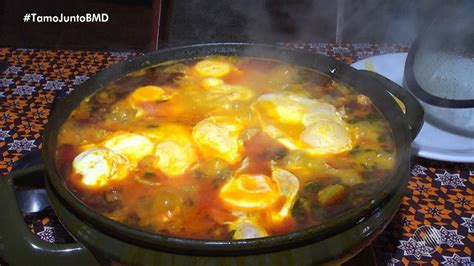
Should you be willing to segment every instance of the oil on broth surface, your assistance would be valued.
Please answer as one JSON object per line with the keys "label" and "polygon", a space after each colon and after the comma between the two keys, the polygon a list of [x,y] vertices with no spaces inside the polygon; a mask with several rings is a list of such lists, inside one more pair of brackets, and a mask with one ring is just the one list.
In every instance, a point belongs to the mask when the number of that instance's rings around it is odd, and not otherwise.
{"label": "oil on broth surface", "polygon": [[312,70],[276,61],[242,57],[215,57],[169,62],[134,72],[109,84],[83,101],[61,128],[58,138],[56,161],[58,170],[73,193],[89,207],[116,221],[148,231],[179,237],[203,239],[245,239],[286,233],[316,225],[370,199],[391,172],[394,163],[395,151],[392,135],[387,122],[367,97]]}

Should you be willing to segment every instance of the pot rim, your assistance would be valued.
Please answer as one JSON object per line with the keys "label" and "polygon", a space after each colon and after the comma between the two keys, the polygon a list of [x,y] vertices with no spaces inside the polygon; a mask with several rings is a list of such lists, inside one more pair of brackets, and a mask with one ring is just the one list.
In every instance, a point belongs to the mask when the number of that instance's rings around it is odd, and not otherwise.
{"label": "pot rim", "polygon": [[[249,43],[213,43],[185,46],[161,50],[127,60],[101,71],[79,86],[67,97],[59,103],[57,107],[51,114],[44,133],[42,155],[47,173],[47,177],[55,191],[64,204],[69,207],[80,217],[85,218],[88,223],[124,240],[133,242],[146,247],[177,253],[200,255],[223,255],[255,254],[301,246],[312,242],[319,241],[343,231],[361,222],[374,213],[378,207],[391,198],[398,190],[403,188],[409,178],[408,171],[410,152],[410,146],[409,127],[403,117],[403,113],[391,96],[380,88],[373,90],[371,99],[376,98],[383,101],[383,105],[377,105],[391,125],[392,132],[394,133],[393,123],[402,129],[401,134],[394,135],[395,141],[399,140],[396,151],[396,162],[391,175],[386,179],[380,192],[373,195],[374,197],[358,207],[347,211],[334,217],[322,224],[286,234],[261,238],[237,240],[207,240],[191,239],[167,236],[149,232],[120,223],[104,216],[93,210],[79,200],[66,185],[55,169],[54,156],[56,138],[58,129],[78,103],[95,91],[100,90],[100,85],[89,86],[96,83],[101,84],[111,81],[108,77],[117,78],[138,69],[170,60],[170,56],[176,59],[191,58],[184,56],[203,57],[215,54],[231,55],[254,49],[269,52],[263,56],[253,55],[254,57],[271,58],[267,56],[276,56],[275,60],[281,60],[285,57],[291,56],[289,63],[309,68],[328,75],[332,78],[344,83],[358,91],[357,82],[350,79],[345,78],[344,74],[355,76],[359,75],[356,69],[329,57],[296,49],[284,47]],[[367,78],[357,77],[366,82],[370,82]],[[307,63],[295,62],[295,59],[303,60]],[[385,113],[384,109],[392,109],[391,113]],[[387,115],[391,116],[390,120]]]}

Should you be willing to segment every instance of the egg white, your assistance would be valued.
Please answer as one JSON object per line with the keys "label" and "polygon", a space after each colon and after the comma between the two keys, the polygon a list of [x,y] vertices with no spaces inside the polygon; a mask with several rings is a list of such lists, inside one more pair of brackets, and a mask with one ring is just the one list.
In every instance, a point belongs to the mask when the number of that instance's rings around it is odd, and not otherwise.
{"label": "egg white", "polygon": [[[262,127],[265,132],[291,150],[303,150],[312,154],[334,154],[352,149],[352,139],[351,134],[341,116],[334,106],[324,102],[310,99],[298,94],[286,92],[279,92],[277,93],[268,93],[260,96],[254,104],[253,109],[259,113]],[[286,130],[290,129],[294,131],[298,126],[302,130],[297,134],[291,133]]]}
{"label": "egg white", "polygon": [[155,144],[148,138],[140,134],[134,133],[123,133],[114,136],[110,138],[103,143],[103,146],[111,150],[118,152],[127,156],[132,163],[136,163],[146,156],[152,154],[155,148]]}
{"label": "egg white", "polygon": [[91,148],[77,155],[73,161],[73,171],[82,175],[81,181],[84,185],[94,187],[100,187],[108,184],[110,180],[119,180],[125,178],[128,172],[129,161],[125,155],[118,153],[106,148]]}
{"label": "egg white", "polygon": [[232,164],[237,162],[241,159],[242,145],[241,141],[239,139],[239,135],[243,129],[242,125],[238,123],[229,117],[215,116],[204,119],[197,123],[192,130],[192,136],[200,151],[204,156],[212,158],[217,157],[223,159]]}

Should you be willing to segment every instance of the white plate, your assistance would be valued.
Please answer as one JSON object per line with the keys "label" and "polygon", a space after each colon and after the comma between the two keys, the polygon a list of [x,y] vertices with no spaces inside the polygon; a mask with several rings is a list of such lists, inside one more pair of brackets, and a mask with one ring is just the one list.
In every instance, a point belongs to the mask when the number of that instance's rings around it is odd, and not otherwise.
{"label": "white plate", "polygon": [[[415,154],[421,157],[445,161],[456,162],[474,162],[474,139],[452,133],[437,127],[425,121],[424,125],[412,145]],[[351,65],[355,68],[373,71],[382,75],[393,81],[403,87],[403,76],[405,61],[408,53],[394,53],[375,56],[363,59]]]}

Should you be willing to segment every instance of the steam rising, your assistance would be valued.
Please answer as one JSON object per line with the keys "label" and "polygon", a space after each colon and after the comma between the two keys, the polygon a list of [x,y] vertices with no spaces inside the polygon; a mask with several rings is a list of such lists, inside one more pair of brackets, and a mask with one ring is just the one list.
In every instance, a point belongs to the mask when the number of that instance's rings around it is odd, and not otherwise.
{"label": "steam rising", "polygon": [[443,1],[438,0],[402,1],[359,0],[316,1],[304,0],[285,1],[281,0],[244,0],[238,1],[224,0],[218,1],[189,0],[185,1],[175,1],[170,21],[170,46],[209,42],[244,42],[267,43],[290,42],[299,41],[303,42],[350,43],[411,43],[415,38],[420,30],[433,18],[448,10],[455,9],[471,9],[471,16],[474,8],[474,1],[464,0]]}

